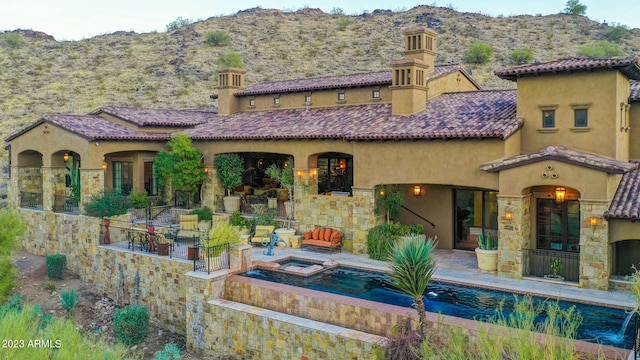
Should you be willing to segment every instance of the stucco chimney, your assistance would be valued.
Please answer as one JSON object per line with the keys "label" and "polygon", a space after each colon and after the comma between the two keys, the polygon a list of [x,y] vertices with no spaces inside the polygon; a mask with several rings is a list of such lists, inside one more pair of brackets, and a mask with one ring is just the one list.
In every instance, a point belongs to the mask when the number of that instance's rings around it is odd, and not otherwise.
{"label": "stucco chimney", "polygon": [[240,100],[234,96],[234,94],[244,89],[244,76],[246,72],[243,68],[225,68],[217,71],[218,75],[218,115],[227,115],[239,112],[240,108]]}

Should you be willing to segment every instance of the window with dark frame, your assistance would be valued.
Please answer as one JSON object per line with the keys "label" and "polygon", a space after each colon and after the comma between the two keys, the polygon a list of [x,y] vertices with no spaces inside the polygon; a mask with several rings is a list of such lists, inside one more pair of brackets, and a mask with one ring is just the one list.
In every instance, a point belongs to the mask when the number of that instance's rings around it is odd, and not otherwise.
{"label": "window with dark frame", "polygon": [[280,101],[279,97],[274,97],[273,102],[273,104],[277,106],[278,105],[280,105]]}
{"label": "window with dark frame", "polygon": [[253,98],[249,100],[249,106],[251,107],[255,107],[255,98],[254,100]]}
{"label": "window with dark frame", "polygon": [[378,90],[373,90],[372,93],[372,98],[375,99],[379,99],[380,97],[380,91]]}
{"label": "window with dark frame", "polygon": [[345,93],[343,92],[339,92],[338,95],[338,101],[345,101],[346,97],[345,98]]}
{"label": "window with dark frame", "polygon": [[555,110],[543,110],[542,113],[542,127],[545,128],[554,128],[555,126]]}
{"label": "window with dark frame", "polygon": [[305,102],[306,104],[310,104],[311,102],[311,95],[305,95]]}
{"label": "window with dark frame", "polygon": [[574,109],[574,126],[577,127],[587,127],[588,125],[588,110],[586,109]]}

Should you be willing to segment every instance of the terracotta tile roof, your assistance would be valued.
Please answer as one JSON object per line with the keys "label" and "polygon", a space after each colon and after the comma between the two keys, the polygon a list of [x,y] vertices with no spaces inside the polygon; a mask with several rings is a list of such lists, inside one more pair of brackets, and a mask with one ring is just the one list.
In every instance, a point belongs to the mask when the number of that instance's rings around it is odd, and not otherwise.
{"label": "terracotta tile roof", "polygon": [[104,140],[125,141],[168,141],[171,137],[171,133],[158,133],[142,132],[120,125],[116,124],[96,115],[78,115],[56,114],[50,114],[43,117],[37,121],[6,138],[5,141],[10,141],[41,124],[46,123],[54,125],[84,138],[90,141]]}
{"label": "terracotta tile roof", "polygon": [[[261,83],[247,87],[246,89],[235,94],[238,97],[245,96],[308,91],[319,90],[348,88],[379,85],[384,86],[391,85],[392,79],[391,69],[382,71],[322,77]],[[436,65],[433,72],[427,76],[429,81],[455,71],[460,70],[479,88],[481,88],[459,64],[446,64],[444,65]]]}
{"label": "terracotta tile roof", "polygon": [[636,101],[640,101],[640,81],[631,81],[630,84],[630,96],[629,101],[632,102]]}
{"label": "terracotta tile roof", "polygon": [[217,108],[190,110],[158,109],[141,108],[106,106],[89,113],[91,115],[97,115],[105,113],[119,118],[141,127],[191,127],[206,122],[211,115],[217,114]]}
{"label": "terracotta tile roof", "polygon": [[[605,219],[627,219],[635,222],[640,219],[640,170],[637,168],[624,174],[618,187],[615,195],[608,210],[604,214]],[[634,165],[638,165],[638,162],[634,161]]]}
{"label": "terracotta tile roof", "polygon": [[494,161],[481,165],[480,169],[489,172],[495,172],[547,160],[554,160],[575,165],[594,169],[606,172],[612,174],[622,174],[637,168],[639,164],[621,161],[601,156],[568,149],[564,146],[550,146],[543,150]]}
{"label": "terracotta tile roof", "polygon": [[429,139],[495,138],[506,139],[522,126],[522,120],[516,118],[516,90],[494,90],[453,93],[445,93],[427,102],[427,110],[411,116],[391,116],[391,104],[378,104],[306,109],[295,109],[249,112],[217,117],[215,120],[184,131],[195,140],[238,139],[305,139],[310,138],[356,140]]}
{"label": "terracotta tile roof", "polygon": [[609,70],[615,69],[620,71],[630,79],[635,80],[640,80],[640,59],[632,57],[569,57],[541,63],[535,63],[522,65],[502,70],[495,71],[495,75],[508,80],[514,81],[519,77],[529,75],[533,75],[563,73],[568,73],[580,71]]}

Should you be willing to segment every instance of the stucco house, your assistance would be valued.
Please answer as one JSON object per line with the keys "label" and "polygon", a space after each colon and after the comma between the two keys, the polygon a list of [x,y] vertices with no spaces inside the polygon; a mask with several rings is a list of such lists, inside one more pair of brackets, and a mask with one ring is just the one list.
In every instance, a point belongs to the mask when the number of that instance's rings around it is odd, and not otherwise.
{"label": "stucco house", "polygon": [[[640,259],[639,188],[638,160],[640,152],[640,105],[640,73],[640,61],[636,58],[573,57],[495,71],[497,76],[517,83],[517,89],[485,90],[458,64],[435,65],[435,33],[423,27],[404,31],[405,57],[390,63],[391,70],[244,85],[245,69],[231,68],[218,70],[217,108],[190,110],[151,109],[105,106],[87,115],[49,114],[7,138],[11,170],[9,199],[12,207],[60,211],[57,199],[68,187],[65,153],[80,164],[81,204],[92,195],[113,188],[126,192],[144,190],[153,195],[158,193],[153,167],[154,158],[174,133],[185,132],[205,154],[205,165],[210,169],[216,154],[237,153],[243,157],[247,168],[258,168],[293,157],[296,177],[294,227],[303,232],[318,225],[338,228],[345,234],[343,252],[366,253],[366,231],[384,220],[374,214],[375,186],[383,184],[400,184],[406,198],[401,223],[424,223],[427,236],[438,236],[440,248],[474,250],[480,233],[499,238],[498,276],[515,278],[547,272],[538,265],[557,257],[566,262],[566,278],[588,288],[608,289],[616,275],[626,275]],[[209,171],[202,193],[202,204],[215,208],[224,191],[214,171]]]}

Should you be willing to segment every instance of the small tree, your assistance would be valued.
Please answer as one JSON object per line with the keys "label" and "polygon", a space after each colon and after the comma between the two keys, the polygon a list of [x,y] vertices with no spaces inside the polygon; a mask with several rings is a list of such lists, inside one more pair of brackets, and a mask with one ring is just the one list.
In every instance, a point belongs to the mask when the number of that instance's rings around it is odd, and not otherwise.
{"label": "small tree", "polygon": [[468,51],[463,54],[463,60],[465,63],[478,64],[482,64],[486,63],[493,54],[493,48],[488,44],[481,42],[476,42],[472,44]]}
{"label": "small tree", "polygon": [[246,68],[246,66],[242,60],[241,55],[237,53],[233,52],[229,52],[220,55],[216,61],[217,65],[221,68],[235,67],[236,68]]}
{"label": "small tree", "polygon": [[573,15],[585,15],[587,7],[586,5],[582,4],[580,4],[579,0],[568,0],[565,5],[564,13],[566,14]]}
{"label": "small tree", "polygon": [[290,200],[293,200],[293,187],[294,183],[293,166],[293,158],[288,158],[285,163],[285,167],[281,168],[273,164],[266,169],[265,172],[268,176],[276,181],[286,188],[289,194]]}
{"label": "small tree", "polygon": [[223,186],[227,191],[227,195],[231,195],[232,188],[242,185],[242,175],[244,171],[244,159],[237,154],[231,153],[229,154],[218,154],[214,159],[214,166],[216,167],[217,173]]}
{"label": "small tree", "polygon": [[533,56],[531,50],[527,47],[528,48],[517,49],[513,50],[509,56],[509,61],[510,59],[511,64],[519,65],[529,63],[533,60]]}
{"label": "small tree", "polygon": [[205,43],[206,43],[213,46],[225,46],[230,44],[231,40],[231,38],[229,34],[224,31],[218,30],[219,31],[215,31],[209,32],[207,33]]}
{"label": "small tree", "polygon": [[426,241],[419,235],[413,235],[408,237],[402,242],[398,242],[394,243],[389,265],[391,271],[389,275],[390,283],[408,296],[412,298],[417,312],[418,312],[421,335],[425,340],[427,336],[427,330],[426,313],[424,305],[423,296],[429,282],[436,269],[436,260],[434,254],[437,243],[434,239],[430,238]]}
{"label": "small tree", "polygon": [[604,40],[593,44],[585,44],[579,48],[579,56],[621,56],[625,54],[618,44]]}
{"label": "small tree", "polygon": [[187,191],[193,194],[206,179],[206,175],[204,171],[204,165],[202,161],[203,155],[201,151],[193,147],[191,139],[186,134],[178,134],[166,144],[169,151],[163,150],[159,152],[155,162],[155,169],[157,176],[159,185],[163,188],[170,183],[174,190]]}
{"label": "small tree", "polygon": [[398,185],[380,185],[375,187],[375,200],[374,215],[384,215],[387,223],[398,220],[400,216],[400,210],[404,202],[404,197]]}
{"label": "small tree", "polygon": [[192,21],[186,18],[178,17],[177,19],[173,21],[166,25],[166,31],[169,32],[179,29],[183,27],[192,23]]}

